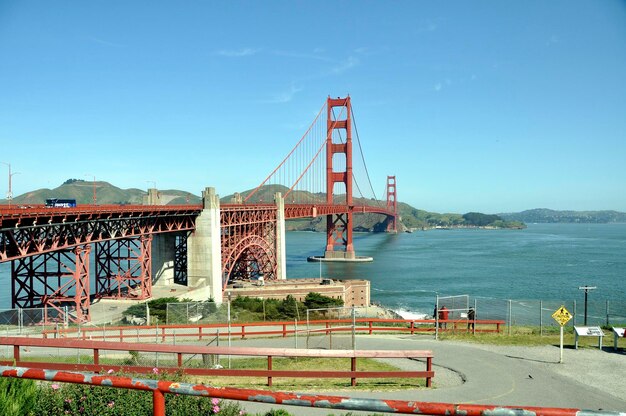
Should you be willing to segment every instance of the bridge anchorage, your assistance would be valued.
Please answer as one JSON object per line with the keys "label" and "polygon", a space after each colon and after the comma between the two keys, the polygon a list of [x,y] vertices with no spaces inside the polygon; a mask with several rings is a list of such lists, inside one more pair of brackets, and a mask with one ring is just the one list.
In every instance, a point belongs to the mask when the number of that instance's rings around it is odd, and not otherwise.
{"label": "bridge anchorage", "polygon": [[[275,170],[254,190],[223,205],[213,188],[205,188],[202,205],[162,206],[156,189],[149,190],[148,205],[80,205],[72,208],[22,207],[0,206],[0,262],[11,262],[12,308],[42,308],[41,322],[85,322],[91,320],[91,303],[103,299],[145,300],[152,297],[156,289],[181,284],[187,286],[186,298],[192,293],[196,299],[222,301],[229,286],[243,280],[286,280],[286,251],[285,244],[286,220],[311,219],[326,220],[326,248],[323,256],[315,257],[312,261],[372,261],[369,257],[356,256],[353,243],[354,214],[378,214],[386,217],[385,230],[395,233],[397,213],[395,176],[387,176],[386,205],[373,198],[364,198],[356,180],[352,142],[353,118],[350,97],[333,99],[329,98],[301,140]],[[325,108],[327,116],[326,123],[319,119]],[[354,187],[361,197],[353,198]]]}

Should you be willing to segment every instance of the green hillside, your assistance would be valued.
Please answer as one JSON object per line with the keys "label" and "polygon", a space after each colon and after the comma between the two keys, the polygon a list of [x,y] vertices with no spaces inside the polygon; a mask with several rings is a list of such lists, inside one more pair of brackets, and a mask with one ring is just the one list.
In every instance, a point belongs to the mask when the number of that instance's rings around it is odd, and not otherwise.
{"label": "green hillside", "polygon": [[[44,188],[36,190],[14,197],[12,203],[16,205],[20,205],[43,204],[47,198],[76,199],[78,205],[89,204],[93,204],[93,182],[79,179],[69,179],[58,187],[53,189]],[[134,188],[128,189],[123,189],[116,187],[109,183],[104,181],[95,181],[97,202],[99,205],[108,204],[142,204],[144,196],[148,195],[146,191]],[[161,196],[165,203],[172,204],[200,203],[200,198],[192,194],[183,191],[173,190],[160,190]],[[7,200],[0,200],[1,203],[6,204]],[[186,201],[189,196],[189,202]]]}
{"label": "green hillside", "polygon": [[622,223],[626,222],[626,213],[611,210],[593,211],[579,211],[563,210],[563,211],[541,208],[537,209],[527,210],[516,213],[507,213],[499,214],[502,218],[530,223]]}
{"label": "green hillside", "polygon": [[[398,203],[400,218],[398,226],[399,231],[406,231],[420,229],[459,227],[520,228],[525,225],[518,221],[507,221],[496,215],[489,215],[478,213],[457,214],[451,213],[440,214],[417,209],[405,203]],[[79,179],[68,179],[65,183],[54,189],[41,189],[25,193],[14,198],[12,204],[21,205],[43,204],[47,198],[76,199],[78,205],[88,205],[93,203],[93,182]],[[147,191],[134,188],[122,189],[103,181],[95,182],[98,205],[111,204],[142,204]],[[385,231],[387,224],[387,218],[380,214],[360,214],[354,216],[354,231],[374,232]],[[158,190],[163,204],[171,205],[180,204],[198,204],[202,200],[197,196],[180,190]],[[325,231],[326,227],[325,217],[321,216],[313,219],[291,220],[287,222],[287,230]],[[275,192],[287,193],[288,188],[281,185],[267,185],[251,197],[250,202],[260,202],[273,203]],[[325,194],[313,194],[296,190],[287,202],[296,201],[300,203],[314,202],[325,199]],[[384,207],[385,203],[363,198],[353,198],[356,205],[375,205]],[[236,199],[234,194],[221,198],[221,203],[233,203]],[[248,190],[240,193],[240,198],[245,199],[253,190]],[[339,202],[346,198],[342,195],[337,195],[334,199]],[[6,204],[7,200],[0,200],[0,203]]]}

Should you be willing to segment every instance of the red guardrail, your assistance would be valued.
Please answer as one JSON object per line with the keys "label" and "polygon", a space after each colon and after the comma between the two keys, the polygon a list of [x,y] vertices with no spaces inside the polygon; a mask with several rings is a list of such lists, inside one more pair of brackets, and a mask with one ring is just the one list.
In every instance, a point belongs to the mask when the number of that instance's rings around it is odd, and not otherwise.
{"label": "red guardrail", "polygon": [[[116,342],[86,341],[74,339],[53,339],[10,337],[0,337],[0,345],[13,346],[13,360],[0,361],[0,365],[27,365],[31,367],[65,370],[105,371],[109,369],[131,371],[141,373],[150,373],[154,367],[103,365],[99,364],[101,351],[121,351],[154,352],[175,354],[177,358],[177,367],[158,367],[163,370],[181,371],[186,374],[197,375],[257,377],[267,377],[269,387],[274,377],[305,378],[350,378],[352,387],[356,385],[357,378],[426,378],[426,387],[431,387],[434,374],[432,367],[433,352],[428,350],[334,350],[244,347],[220,347],[187,345],[122,343]],[[190,368],[183,367],[183,354],[192,355],[225,355],[267,357],[267,370]],[[36,347],[89,350],[93,350],[93,364],[77,364],[23,361],[20,347]],[[350,358],[350,370],[341,371],[315,370],[274,370],[272,366],[274,357],[341,358]],[[357,371],[357,358],[426,358],[426,371]]]}
{"label": "red guardrail", "polygon": [[[150,326],[73,327],[48,330],[42,332],[45,339],[51,335],[58,337],[68,337],[73,334],[82,339],[96,339],[115,338],[121,340],[160,337],[163,342],[168,338],[175,337],[197,337],[199,341],[207,337],[226,336],[224,332],[217,333],[217,329],[226,329],[230,326],[226,323],[214,324],[185,324]],[[436,320],[432,319],[406,320],[400,319],[360,318],[355,322],[362,325],[355,328],[355,332],[372,334],[376,332],[397,332],[414,334],[421,332],[434,332]],[[230,327],[232,336],[239,336],[243,339],[247,336],[256,336],[279,335],[283,337],[296,332],[294,321],[272,322],[231,323]],[[440,326],[447,325],[439,329],[440,332],[448,332],[461,331],[470,332],[469,324],[474,323],[475,328],[470,331],[476,332],[501,332],[501,327],[506,324],[504,320],[439,320]],[[351,319],[321,320],[309,321],[310,325],[318,326],[325,325],[323,329],[316,328],[315,332],[324,332],[328,334],[332,332],[351,331],[348,327],[339,328],[331,326],[335,324],[353,324]],[[281,329],[266,329],[255,331],[249,329],[259,327],[277,327]],[[305,323],[299,322],[299,328],[303,327]],[[403,326],[388,326],[398,324]],[[190,332],[180,332],[186,329]],[[495,326],[490,328],[485,326]]]}
{"label": "red guardrail", "polygon": [[149,391],[153,392],[153,416],[165,416],[165,394],[179,394],[233,400],[317,408],[392,413],[415,414],[442,416],[501,416],[522,415],[545,416],[577,416],[583,414],[587,416],[623,416],[624,413],[563,408],[505,406],[441,403],[360,398],[294,393],[275,391],[214,387],[210,386],[160,380],[159,381],[116,376],[15,367],[0,366],[0,376],[5,377],[40,380]]}

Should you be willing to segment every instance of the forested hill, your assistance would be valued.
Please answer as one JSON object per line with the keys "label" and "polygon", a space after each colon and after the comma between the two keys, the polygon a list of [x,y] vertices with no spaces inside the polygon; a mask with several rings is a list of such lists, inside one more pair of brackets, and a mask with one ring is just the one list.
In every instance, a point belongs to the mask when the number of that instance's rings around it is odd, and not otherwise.
{"label": "forested hill", "polygon": [[416,209],[407,204],[399,203],[398,205],[403,225],[410,230],[421,229],[444,228],[500,228],[519,229],[527,227],[523,222],[519,221],[504,219],[497,215],[491,215],[474,212],[464,214],[448,213],[440,214]]}
{"label": "forested hill", "polygon": [[507,213],[497,214],[505,220],[520,221],[527,223],[622,223],[626,222],[626,213],[622,212],[608,210],[600,211],[562,211],[547,209],[533,209],[515,213]]}
{"label": "forested hill", "polygon": [[[76,199],[77,205],[88,205],[93,203],[93,192],[95,184],[98,204],[141,204],[148,192],[138,189],[122,189],[103,181],[92,182],[80,179],[69,179],[61,185],[53,189],[39,189],[15,197],[12,202],[15,206],[37,204],[43,204],[47,198],[65,198]],[[400,231],[437,228],[471,228],[475,227],[492,228],[524,228],[524,223],[506,220],[497,215],[490,215],[479,213],[455,214],[440,214],[417,209],[405,203],[398,203],[400,218],[398,226]],[[385,231],[388,218],[379,214],[354,215],[354,230],[359,231]],[[184,191],[174,190],[159,190],[159,196],[163,204],[194,204],[202,202],[200,197]],[[321,216],[317,218],[289,221],[286,227],[290,230],[326,231],[325,217]],[[273,201],[274,193],[279,192],[285,194],[288,189],[279,185],[267,185],[252,197],[250,202]],[[297,201],[310,201],[319,200],[320,196],[298,191]],[[356,205],[373,205],[382,203],[373,200],[362,198],[354,198]],[[224,203],[232,203],[236,195],[228,195],[220,199]],[[247,190],[236,196],[245,197],[253,190]],[[342,200],[343,196],[337,196],[337,200]],[[7,203],[6,200],[0,200],[0,203]]]}

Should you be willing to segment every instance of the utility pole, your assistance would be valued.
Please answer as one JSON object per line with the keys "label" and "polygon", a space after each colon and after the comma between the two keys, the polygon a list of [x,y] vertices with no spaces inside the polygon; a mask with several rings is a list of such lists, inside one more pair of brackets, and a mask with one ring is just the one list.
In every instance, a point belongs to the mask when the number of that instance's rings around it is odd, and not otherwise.
{"label": "utility pole", "polygon": [[7,162],[0,162],[8,166],[8,185],[7,198],[9,206],[10,208],[11,206],[13,196],[12,191],[12,177],[15,175],[21,173],[19,172],[11,172],[11,164]]}
{"label": "utility pole", "polygon": [[92,186],[93,184],[93,195],[92,197],[94,207],[96,205],[97,205],[96,183],[96,179],[95,175],[87,173],[87,174],[84,175],[88,177],[93,177]]}
{"label": "utility pole", "polygon": [[588,295],[588,291],[597,289],[597,287],[591,286],[582,286],[578,288],[580,290],[584,290],[585,293],[584,298],[584,326],[587,326],[587,315]]}

